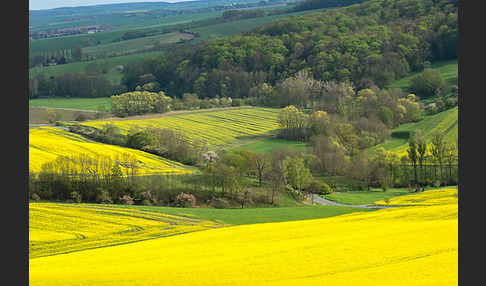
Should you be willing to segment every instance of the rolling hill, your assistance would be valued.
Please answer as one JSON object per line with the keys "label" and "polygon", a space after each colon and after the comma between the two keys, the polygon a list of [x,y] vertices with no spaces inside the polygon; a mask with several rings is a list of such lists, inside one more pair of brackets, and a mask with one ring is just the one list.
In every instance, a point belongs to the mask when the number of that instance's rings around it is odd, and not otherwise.
{"label": "rolling hill", "polygon": [[443,193],[453,194],[446,189],[426,197],[422,202],[423,206],[393,208],[370,212],[360,212],[329,218],[297,221],[243,225],[196,232],[126,244],[80,251],[59,255],[29,259],[29,280],[31,285],[72,285],[79,284],[114,285],[158,285],[162,281],[171,285],[320,285],[324,284],[339,285],[455,285],[458,281],[458,214],[457,197],[430,206],[424,203],[427,199],[432,200]]}
{"label": "rolling hill", "polygon": [[179,163],[145,152],[129,148],[101,143],[95,142],[78,135],[56,127],[39,127],[29,129],[29,170],[33,172],[40,172],[43,164],[54,160],[60,156],[78,156],[83,154],[113,158],[127,154],[135,157],[140,164],[140,174],[181,174],[193,171]]}

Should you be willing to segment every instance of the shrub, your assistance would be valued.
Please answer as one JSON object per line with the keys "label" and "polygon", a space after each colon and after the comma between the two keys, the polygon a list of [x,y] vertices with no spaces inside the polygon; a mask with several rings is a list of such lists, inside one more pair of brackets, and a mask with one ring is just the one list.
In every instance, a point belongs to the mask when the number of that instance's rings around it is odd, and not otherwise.
{"label": "shrub", "polygon": [[241,99],[235,98],[237,99],[232,99],[231,104],[232,107],[242,106],[243,104],[243,100]]}
{"label": "shrub", "polygon": [[194,195],[188,194],[181,192],[180,194],[175,197],[175,201],[174,202],[176,206],[183,207],[183,208],[192,207],[195,205],[196,205],[196,199]]}
{"label": "shrub", "polygon": [[333,190],[324,182],[316,179],[312,179],[309,185],[306,189],[306,191],[316,194],[323,194],[321,195],[332,194],[333,192]]}
{"label": "shrub", "polygon": [[124,195],[123,197],[119,197],[120,202],[127,205],[133,205],[134,203],[133,198],[128,195]]}
{"label": "shrub", "polygon": [[225,209],[229,207],[229,203],[226,199],[222,198],[214,198],[211,203],[214,208],[221,209]]}
{"label": "shrub", "polygon": [[112,204],[113,202],[107,190],[105,189],[100,188],[99,191],[100,192],[97,198],[97,201],[103,204]]}
{"label": "shrub", "polygon": [[82,199],[82,195],[77,191],[73,191],[72,193],[71,191],[71,197],[75,202],[80,203]]}
{"label": "shrub", "polygon": [[37,203],[40,199],[40,198],[35,192],[32,196],[32,200],[33,198],[36,202]]}
{"label": "shrub", "polygon": [[86,112],[79,111],[77,111],[74,113],[75,121],[85,121],[91,118],[90,117]]}
{"label": "shrub", "polygon": [[49,123],[53,123],[57,121],[62,120],[63,116],[63,113],[60,111],[56,109],[50,108],[46,108],[45,110],[44,119],[48,121]]}
{"label": "shrub", "polygon": [[439,89],[444,85],[444,81],[439,71],[435,69],[426,68],[422,73],[418,74],[412,78],[411,83],[410,89],[412,93],[417,94],[424,97],[429,97],[435,95],[438,89]]}
{"label": "shrub", "polygon": [[156,138],[150,133],[146,131],[138,131],[138,132],[131,134],[129,134],[126,141],[126,145],[131,148],[138,149],[140,149],[145,146],[154,146],[158,145],[158,142]]}

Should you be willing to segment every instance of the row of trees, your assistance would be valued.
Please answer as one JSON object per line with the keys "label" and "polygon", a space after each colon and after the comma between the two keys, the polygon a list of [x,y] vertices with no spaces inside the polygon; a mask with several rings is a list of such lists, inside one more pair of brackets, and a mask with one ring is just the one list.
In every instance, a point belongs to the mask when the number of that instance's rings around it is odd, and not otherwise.
{"label": "row of trees", "polygon": [[[431,180],[433,184],[442,185],[456,183],[458,182],[453,176],[454,167],[457,167],[458,155],[458,146],[456,141],[445,140],[442,132],[435,132],[429,145],[419,130],[410,136],[407,151],[408,157],[413,168],[414,174],[414,183],[423,185],[430,184]],[[433,166],[433,181],[427,176],[427,166],[428,164]],[[437,168],[439,166],[440,176],[438,176]]]}
{"label": "row of trees", "polygon": [[[40,173],[29,173],[30,198],[39,199],[109,203],[117,202],[121,203],[174,206],[186,206],[193,203],[208,204],[218,208],[235,207],[243,207],[248,204],[276,204],[275,197],[285,191],[286,186],[297,191],[305,191],[317,194],[330,194],[333,188],[357,190],[368,190],[373,187],[381,188],[385,191],[391,187],[403,187],[435,185],[457,184],[457,145],[444,141],[442,148],[440,135],[435,135],[430,148],[431,154],[420,161],[420,176],[410,154],[400,157],[381,148],[377,149],[374,154],[349,156],[341,148],[326,137],[322,136],[313,137],[310,148],[302,150],[286,147],[275,149],[269,154],[244,150],[229,153],[208,151],[201,154],[203,174],[190,174],[174,176],[138,176],[140,165],[136,159],[127,154],[113,158],[103,156],[82,154],[75,156],[61,156],[54,160],[43,165]],[[256,179],[260,188],[255,186],[251,178]]]}
{"label": "row of trees", "polygon": [[44,66],[64,64],[69,63],[81,61],[83,58],[83,53],[81,45],[78,44],[74,47],[68,48],[70,49],[62,48],[55,51],[51,51],[51,53],[47,52],[43,54],[38,54],[34,56],[29,57],[29,68],[40,67]]}
{"label": "row of trees", "polygon": [[[244,206],[252,203],[263,204],[276,204],[275,197],[283,191],[285,184],[297,190],[304,190],[324,194],[333,192],[328,185],[314,178],[311,173],[309,156],[291,149],[284,148],[271,155],[247,150],[237,151],[227,154],[223,152],[218,154],[209,150],[200,155],[203,174],[189,174],[177,176],[138,176],[140,168],[139,162],[132,156],[125,154],[115,157],[83,154],[71,156],[60,156],[54,160],[43,165],[39,173],[29,173],[30,197],[36,199],[113,203],[182,206],[192,205],[196,202],[207,203],[219,208],[234,206]],[[259,187],[255,187],[251,178],[257,179]]]}
{"label": "row of trees", "polygon": [[31,79],[29,79],[29,98],[32,99],[43,97],[69,96],[74,97],[106,97],[111,95],[120,93],[120,86],[116,84],[112,84],[103,74],[95,72],[88,72],[84,73],[68,73],[52,76],[46,76],[43,74],[36,75]]}
{"label": "row of trees", "polygon": [[99,129],[81,125],[70,125],[69,130],[100,142],[128,147],[144,151],[186,164],[191,165],[202,166],[203,159],[202,155],[209,150],[211,146],[204,140],[198,138],[191,140],[181,131],[164,128],[150,127],[143,130],[137,128],[133,128],[129,130],[128,134],[122,134],[120,129],[113,124],[108,123],[104,125]]}

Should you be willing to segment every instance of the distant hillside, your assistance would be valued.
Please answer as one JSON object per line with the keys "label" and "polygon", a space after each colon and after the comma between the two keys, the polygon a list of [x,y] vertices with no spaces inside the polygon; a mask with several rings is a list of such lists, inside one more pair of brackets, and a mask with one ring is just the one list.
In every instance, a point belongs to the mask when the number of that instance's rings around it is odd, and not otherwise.
{"label": "distant hillside", "polygon": [[133,76],[127,74],[122,82],[130,90],[137,86],[138,76],[147,73],[152,73],[163,89],[170,94],[180,96],[184,93],[196,93],[201,97],[229,94],[242,98],[250,95],[250,89],[263,82],[274,86],[277,82],[293,76],[300,71],[307,70],[316,80],[341,82],[350,81],[359,89],[368,88],[374,85],[383,88],[396,80],[422,68],[425,61],[433,62],[458,58],[458,29],[457,20],[458,4],[456,0],[425,0],[415,1],[416,5],[410,7],[410,1],[379,1],[371,0],[356,5],[282,19],[269,23],[242,35],[215,40],[195,49],[181,49],[167,56],[167,62],[158,69],[147,70]]}
{"label": "distant hillside", "polygon": [[308,1],[304,1],[292,8],[293,11],[299,11],[312,10],[325,8],[342,7],[364,2],[369,0],[306,0]]}
{"label": "distant hillside", "polygon": [[135,10],[150,10],[166,8],[174,4],[170,3],[161,1],[159,2],[141,2],[127,3],[105,4],[88,6],[68,7],[61,7],[52,9],[40,10],[29,10],[29,17],[45,17],[49,16],[72,15],[86,14],[101,13],[108,13],[128,11]]}

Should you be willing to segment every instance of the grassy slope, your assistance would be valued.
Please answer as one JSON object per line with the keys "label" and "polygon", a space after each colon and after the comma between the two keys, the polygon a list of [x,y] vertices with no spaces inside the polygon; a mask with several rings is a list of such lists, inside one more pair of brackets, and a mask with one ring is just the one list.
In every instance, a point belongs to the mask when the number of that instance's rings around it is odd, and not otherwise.
{"label": "grassy slope", "polygon": [[382,200],[385,198],[390,198],[407,195],[409,194],[407,188],[393,188],[385,192],[381,189],[377,189],[370,191],[360,191],[338,192],[323,196],[323,197],[332,201],[344,204],[356,205],[373,204],[377,201]]}
{"label": "grassy slope", "polygon": [[[452,84],[457,84],[458,72],[458,59],[454,59],[456,60],[442,61],[431,64],[431,69],[438,69],[445,81],[447,81]],[[420,70],[413,73],[406,77],[401,78],[401,79],[396,81],[388,86],[388,88],[397,87],[407,90],[410,85],[411,79],[416,75],[422,72],[424,70]]]}
{"label": "grassy slope", "polygon": [[458,210],[456,201],[443,201],[441,205],[395,208],[369,212],[359,212],[331,218],[236,226],[196,232],[164,238],[33,259],[29,259],[29,279],[32,285],[72,285],[77,284],[116,285],[156,285],[162,282],[172,285],[255,285],[259,284],[272,285],[416,285],[456,285],[458,281]]}
{"label": "grassy slope", "polygon": [[422,131],[422,135],[426,140],[426,142],[430,142],[435,131],[443,132],[446,140],[456,140],[458,137],[458,106],[451,109],[434,115],[424,116],[418,123],[410,123],[402,125],[392,130],[392,139],[387,142],[380,144],[368,149],[367,152],[373,152],[378,148],[382,147],[389,151],[396,153],[399,157],[406,154],[406,149],[408,145],[408,139],[405,135],[418,129]]}
{"label": "grassy slope", "polygon": [[62,65],[50,66],[34,69],[35,68],[29,69],[29,78],[33,78],[36,74],[43,74],[48,77],[49,76],[59,75],[61,74],[78,72],[83,74],[87,65],[94,62],[98,64],[101,64],[105,62],[110,62],[113,69],[106,73],[105,75],[112,83],[119,82],[122,76],[122,73],[114,69],[119,65],[125,65],[131,62],[139,61],[148,57],[152,57],[159,56],[162,52],[149,52],[151,53],[135,54],[111,58],[80,62],[73,63]]}
{"label": "grassy slope", "polygon": [[270,153],[273,149],[277,149],[285,146],[292,147],[300,149],[305,148],[308,144],[305,142],[301,142],[279,139],[269,138],[271,139],[265,139],[259,140],[252,142],[247,143],[246,141],[241,142],[241,145],[233,144],[230,146],[235,146],[227,149],[227,152],[237,151],[247,149],[251,151],[256,152]]}

